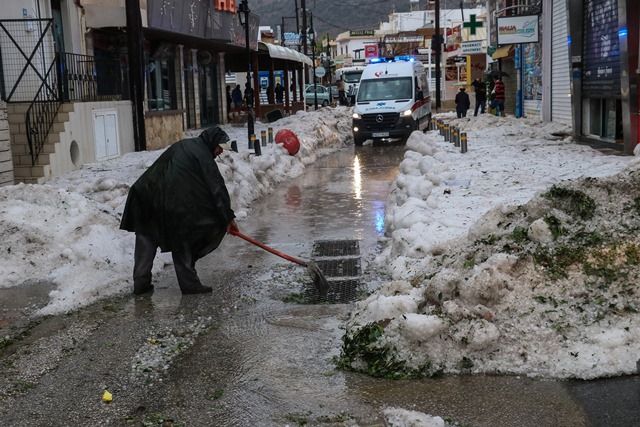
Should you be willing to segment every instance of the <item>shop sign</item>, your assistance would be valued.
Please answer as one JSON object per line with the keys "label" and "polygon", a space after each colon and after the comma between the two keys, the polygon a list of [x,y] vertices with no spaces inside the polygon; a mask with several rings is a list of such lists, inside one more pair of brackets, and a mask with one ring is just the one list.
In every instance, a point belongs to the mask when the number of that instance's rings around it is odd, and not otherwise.
{"label": "shop sign", "polygon": [[299,46],[302,44],[301,41],[301,35],[298,33],[289,32],[285,32],[284,35],[284,45],[287,46]]}
{"label": "shop sign", "polygon": [[483,53],[483,49],[482,44],[484,43],[480,40],[476,41],[466,41],[461,43],[462,53],[466,55],[476,54]]}
{"label": "shop sign", "polygon": [[374,30],[356,30],[354,31],[349,31],[350,38],[351,37],[372,37],[376,34]]}
{"label": "shop sign", "polygon": [[424,40],[424,36],[404,36],[402,37],[385,37],[384,41],[386,42],[384,43],[406,43],[423,42]]}
{"label": "shop sign", "polygon": [[498,45],[529,43],[535,43],[539,42],[539,15],[523,15],[525,16],[505,17],[501,17],[497,18],[497,31]]}
{"label": "shop sign", "polygon": [[376,45],[366,45],[364,46],[365,54],[365,58],[374,58],[378,56],[378,46]]}

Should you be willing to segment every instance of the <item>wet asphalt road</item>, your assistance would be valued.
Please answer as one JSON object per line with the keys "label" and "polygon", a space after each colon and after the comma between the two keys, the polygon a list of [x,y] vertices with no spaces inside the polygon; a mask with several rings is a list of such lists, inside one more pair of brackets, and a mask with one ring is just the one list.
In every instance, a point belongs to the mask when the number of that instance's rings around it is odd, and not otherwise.
{"label": "wet asphalt road", "polygon": [[[122,296],[101,302],[72,314],[49,318],[31,326],[23,338],[0,353],[0,423],[10,426],[92,426],[159,425],[171,419],[174,426],[384,426],[382,410],[387,407],[399,407],[440,416],[469,426],[640,426],[640,384],[637,376],[587,382],[542,380],[517,377],[458,376],[419,381],[387,381],[336,370],[331,359],[339,354],[342,332],[340,326],[350,310],[348,304],[299,304],[282,302],[285,297],[300,291],[300,284],[306,279],[307,271],[235,238],[227,237],[220,248],[197,264],[201,278],[215,287],[213,295],[180,296],[171,267],[165,276],[156,278],[156,291],[149,297]],[[384,202],[404,151],[404,146],[348,148],[318,161],[304,176],[283,185],[258,203],[239,228],[245,233],[288,254],[308,260],[314,240],[359,239],[366,282],[384,279],[366,269],[380,244],[384,226]],[[100,400],[105,389],[112,393],[113,401],[109,405]],[[11,301],[30,301],[25,296],[11,295]]]}

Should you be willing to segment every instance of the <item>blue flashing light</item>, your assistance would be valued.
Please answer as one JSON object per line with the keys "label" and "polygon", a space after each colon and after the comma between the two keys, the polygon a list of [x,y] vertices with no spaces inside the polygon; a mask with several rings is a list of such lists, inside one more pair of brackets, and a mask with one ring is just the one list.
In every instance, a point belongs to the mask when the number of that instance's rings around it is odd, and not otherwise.
{"label": "blue flashing light", "polygon": [[567,39],[568,45],[571,45],[572,41],[571,37],[569,35]]}
{"label": "blue flashing light", "polygon": [[627,37],[628,33],[628,29],[627,28],[623,28],[619,30],[618,34],[620,38]]}
{"label": "blue flashing light", "polygon": [[380,63],[387,62],[386,59],[387,58],[375,57],[377,58],[372,58],[370,59],[370,63]]}
{"label": "blue flashing light", "polygon": [[396,61],[401,61],[414,62],[415,60],[415,58],[411,56],[405,55],[403,56],[395,56],[393,60]]}

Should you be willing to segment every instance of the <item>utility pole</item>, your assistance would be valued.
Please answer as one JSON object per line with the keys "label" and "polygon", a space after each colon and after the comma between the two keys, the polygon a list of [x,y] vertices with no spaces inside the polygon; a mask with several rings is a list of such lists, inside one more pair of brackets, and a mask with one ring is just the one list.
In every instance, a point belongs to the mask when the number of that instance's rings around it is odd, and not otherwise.
{"label": "utility pole", "polygon": [[134,147],[136,151],[144,151],[147,149],[146,144],[146,135],[144,117],[144,57],[141,14],[139,0],[126,0],[126,16],[127,26],[129,87],[133,110]]}
{"label": "utility pole", "polygon": [[[307,27],[307,18],[306,5],[305,0],[301,0],[302,16],[302,25],[303,29],[301,32],[303,48],[303,52],[306,56],[308,52],[307,47],[307,34],[306,34],[308,30]],[[296,14],[297,16],[297,12],[296,10]]]}
{"label": "utility pole", "polygon": [[[300,26],[299,17],[298,2],[299,1],[295,0],[295,10],[296,30],[296,34],[300,35]],[[298,44],[298,52],[300,52],[300,47]]]}
{"label": "utility pole", "polygon": [[440,0],[435,0],[435,20],[436,34],[432,40],[432,44],[435,39],[435,57],[436,101],[436,112],[439,112],[441,105],[441,95],[440,91],[441,83],[441,53],[442,39],[440,33]]}
{"label": "utility pole", "polygon": [[254,127],[253,106],[255,98],[255,95],[251,85],[252,72],[252,68],[250,44],[250,10],[248,4],[248,0],[241,0],[237,10],[239,20],[241,25],[245,31],[245,47],[247,66],[245,100],[247,108],[247,120],[248,142],[249,148],[253,148],[257,156],[261,154],[260,146],[258,142],[252,143],[252,137],[254,134]]}
{"label": "utility pole", "polygon": [[310,20],[310,32],[312,55],[313,78],[314,98],[314,107],[316,111],[318,108],[317,90],[316,75],[316,42],[314,30],[313,25],[313,17],[312,12],[309,12]]}
{"label": "utility pole", "polygon": [[326,33],[327,46],[326,49],[326,63],[324,64],[326,72],[328,75],[329,100],[330,104],[334,103],[333,102],[332,85],[331,86],[332,81],[331,76],[331,49],[330,42],[329,33]]}

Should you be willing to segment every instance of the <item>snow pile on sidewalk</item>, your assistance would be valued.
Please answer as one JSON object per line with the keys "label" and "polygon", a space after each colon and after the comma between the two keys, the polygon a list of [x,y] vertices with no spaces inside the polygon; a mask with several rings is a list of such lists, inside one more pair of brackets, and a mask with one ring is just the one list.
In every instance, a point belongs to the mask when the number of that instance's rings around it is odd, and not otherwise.
{"label": "snow pile on sidewalk", "polygon": [[[502,126],[484,130],[489,135],[471,134],[469,153],[461,154],[433,131],[426,135],[413,134],[387,207],[388,246],[377,262],[388,266],[395,279],[355,307],[347,326],[342,355],[343,365],[375,375],[395,377],[432,375],[440,372],[520,374],[556,378],[591,378],[634,373],[640,352],[640,296],[635,289],[640,275],[640,164],[631,157],[605,156],[598,152],[552,136],[545,127],[520,121],[516,127],[503,119]],[[524,137],[514,145],[515,132]]]}

